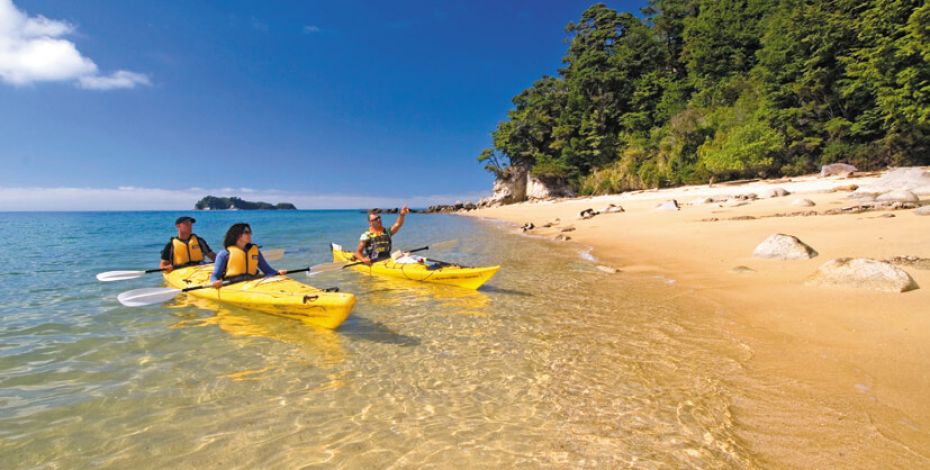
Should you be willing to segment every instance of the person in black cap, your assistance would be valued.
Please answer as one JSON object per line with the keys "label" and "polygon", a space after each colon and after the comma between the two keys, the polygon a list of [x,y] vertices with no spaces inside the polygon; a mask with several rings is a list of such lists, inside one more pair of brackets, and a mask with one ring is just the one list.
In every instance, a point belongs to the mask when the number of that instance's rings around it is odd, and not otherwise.
{"label": "person in black cap", "polygon": [[177,236],[171,238],[161,252],[160,268],[169,273],[173,269],[201,263],[205,256],[215,261],[216,255],[205,241],[192,233],[192,225],[197,221],[193,218],[188,216],[182,216],[176,219]]}

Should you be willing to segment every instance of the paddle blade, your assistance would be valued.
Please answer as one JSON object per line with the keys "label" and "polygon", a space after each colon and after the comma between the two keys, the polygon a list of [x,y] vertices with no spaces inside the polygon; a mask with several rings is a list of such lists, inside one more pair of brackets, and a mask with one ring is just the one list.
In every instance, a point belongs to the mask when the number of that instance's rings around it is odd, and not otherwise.
{"label": "paddle blade", "polygon": [[96,277],[98,281],[105,282],[109,282],[133,279],[141,277],[145,275],[145,271],[110,271],[97,274]]}
{"label": "paddle blade", "polygon": [[285,249],[270,249],[268,250],[262,250],[262,254],[267,261],[274,261],[279,260],[284,257]]}
{"label": "paddle blade", "polygon": [[122,305],[130,307],[138,307],[152,305],[162,303],[174,299],[181,291],[180,289],[168,288],[143,288],[124,292],[118,295],[117,299]]}
{"label": "paddle blade", "polygon": [[350,263],[346,261],[338,261],[340,262],[323,263],[311,266],[309,270],[306,273],[308,277],[313,275],[322,273],[327,272],[337,271]]}

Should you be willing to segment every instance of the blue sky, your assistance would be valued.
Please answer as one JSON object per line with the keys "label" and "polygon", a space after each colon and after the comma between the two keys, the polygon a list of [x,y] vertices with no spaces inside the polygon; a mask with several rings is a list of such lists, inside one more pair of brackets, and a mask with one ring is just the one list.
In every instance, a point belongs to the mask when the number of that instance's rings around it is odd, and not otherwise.
{"label": "blue sky", "polygon": [[[474,157],[490,143],[490,131],[505,117],[511,98],[544,74],[555,74],[566,48],[563,28],[593,2],[585,1],[343,2],[16,0],[0,0],[0,161],[0,209],[185,209],[207,192],[296,201],[301,208],[431,203],[478,197],[489,192],[491,179]],[[638,10],[645,2],[605,2],[617,10]],[[12,37],[19,51],[3,50]],[[32,49],[42,41],[49,49]]]}

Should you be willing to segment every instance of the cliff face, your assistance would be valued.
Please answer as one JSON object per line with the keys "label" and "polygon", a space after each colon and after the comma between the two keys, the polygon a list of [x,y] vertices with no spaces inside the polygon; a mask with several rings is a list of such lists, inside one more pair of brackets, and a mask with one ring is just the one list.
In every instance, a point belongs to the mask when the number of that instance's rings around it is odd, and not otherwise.
{"label": "cliff face", "polygon": [[528,167],[519,165],[509,167],[507,173],[496,178],[492,188],[492,195],[478,202],[479,207],[495,206],[535,200],[540,200],[561,197],[574,197],[576,194],[567,183],[559,180],[540,178],[531,174]]}
{"label": "cliff face", "polygon": [[297,208],[291,203],[284,202],[276,204],[272,204],[264,202],[256,202],[246,201],[236,197],[224,197],[206,196],[195,204],[195,210],[296,210]]}

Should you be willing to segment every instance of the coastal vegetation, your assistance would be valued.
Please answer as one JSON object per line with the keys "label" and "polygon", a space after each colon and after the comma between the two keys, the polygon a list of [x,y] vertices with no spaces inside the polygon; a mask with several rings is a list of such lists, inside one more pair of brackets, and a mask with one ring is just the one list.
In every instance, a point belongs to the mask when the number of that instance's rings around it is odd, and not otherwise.
{"label": "coastal vegetation", "polygon": [[541,180],[566,184],[586,195],[742,178],[804,174],[834,162],[848,162],[863,170],[897,165],[930,164],[930,4],[918,0],[654,0],[639,15],[614,10],[596,3],[566,27],[569,46],[557,76],[544,76],[513,98],[513,108],[492,133],[492,145],[477,158],[501,179],[518,166]]}
{"label": "coastal vegetation", "polygon": [[246,201],[237,197],[217,197],[209,195],[196,202],[195,207],[196,210],[297,210],[294,204],[285,202],[274,204],[263,202],[258,202]]}

